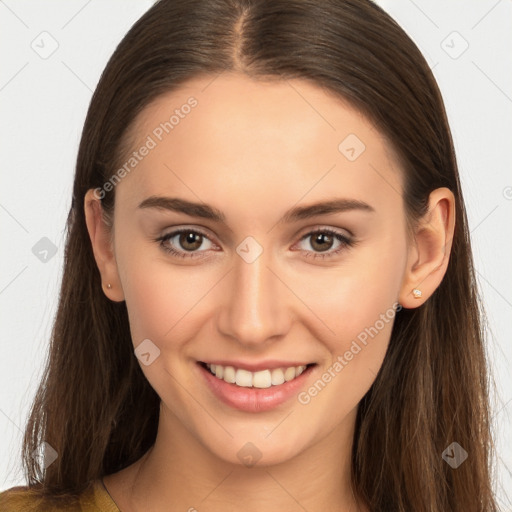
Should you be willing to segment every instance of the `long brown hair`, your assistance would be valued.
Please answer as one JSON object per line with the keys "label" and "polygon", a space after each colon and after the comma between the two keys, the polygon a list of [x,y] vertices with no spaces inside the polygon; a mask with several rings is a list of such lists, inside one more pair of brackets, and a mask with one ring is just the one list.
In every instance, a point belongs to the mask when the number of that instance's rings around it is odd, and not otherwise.
{"label": "long brown hair", "polygon": [[[444,280],[425,305],[397,313],[387,354],[375,381],[359,405],[352,457],[353,488],[372,510],[412,512],[497,511],[491,485],[492,442],[488,396],[488,377],[482,327],[482,316],[475,280],[467,222],[452,139],[441,94],[430,69],[418,48],[390,16],[369,0],[160,0],[135,23],[109,60],[90,103],[78,154],[71,209],[68,218],[63,280],[45,373],[34,402],[24,437],[23,457],[28,484],[49,500],[62,496],[71,500],[93,480],[122,469],[139,459],[155,441],[160,399],[147,382],[134,355],[125,303],[115,303],[105,298],[85,223],[84,200],[86,190],[104,185],[114,173],[126,148],[128,130],[141,110],[161,94],[175,89],[193,77],[233,70],[254,78],[305,79],[336,94],[360,110],[389,140],[399,158],[405,176],[404,197],[408,220],[417,219],[426,212],[429,193],[439,187],[449,187],[456,198],[456,223],[451,256]],[[470,458],[455,469],[443,460],[442,453],[454,440],[468,452]],[[33,453],[44,440],[58,452],[58,458],[45,469]],[[112,190],[101,200],[105,212],[112,212],[115,195]]]}

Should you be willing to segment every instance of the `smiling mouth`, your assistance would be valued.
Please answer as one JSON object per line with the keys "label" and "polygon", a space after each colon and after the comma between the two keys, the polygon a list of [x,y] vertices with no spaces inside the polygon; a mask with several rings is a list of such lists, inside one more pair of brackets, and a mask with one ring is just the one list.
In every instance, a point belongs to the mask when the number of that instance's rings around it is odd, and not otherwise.
{"label": "smiling mouth", "polygon": [[304,365],[261,370],[261,371],[252,372],[245,369],[222,365],[199,362],[202,367],[206,369],[213,375],[227,383],[240,387],[249,388],[258,388],[263,389],[282,385],[283,383],[291,381],[297,378],[306,370],[315,365],[315,363]]}

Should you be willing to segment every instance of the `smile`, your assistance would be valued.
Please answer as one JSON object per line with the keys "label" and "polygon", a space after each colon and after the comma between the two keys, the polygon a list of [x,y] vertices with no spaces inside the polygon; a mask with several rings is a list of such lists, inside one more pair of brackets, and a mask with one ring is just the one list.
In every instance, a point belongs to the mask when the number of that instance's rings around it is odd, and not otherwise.
{"label": "smile", "polygon": [[240,362],[222,361],[208,363],[198,361],[196,365],[197,370],[201,376],[200,381],[204,382],[212,397],[230,407],[244,412],[257,413],[265,412],[290,403],[305,386],[307,381],[313,378],[318,372],[316,363],[306,364],[296,364],[289,366],[291,362],[263,361],[257,364],[252,364]]}
{"label": "smile", "polygon": [[284,368],[265,369],[260,371],[253,372],[243,369],[230,366],[224,366],[217,364],[206,364],[206,366],[212,374],[228,383],[237,385],[238,387],[258,388],[262,389],[280,385],[290,381],[301,375],[307,367],[307,365],[295,366]]}

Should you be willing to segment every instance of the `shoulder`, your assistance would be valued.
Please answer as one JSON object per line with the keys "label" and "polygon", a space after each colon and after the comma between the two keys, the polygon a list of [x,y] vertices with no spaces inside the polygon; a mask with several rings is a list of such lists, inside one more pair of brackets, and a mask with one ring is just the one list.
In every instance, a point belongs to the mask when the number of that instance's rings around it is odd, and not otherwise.
{"label": "shoulder", "polygon": [[25,487],[20,486],[18,487],[12,487],[4,491],[0,492],[0,510],[7,512],[23,512],[33,510],[37,510],[41,507],[42,499],[37,491],[25,486]]}
{"label": "shoulder", "polygon": [[27,511],[36,510],[41,506],[41,500],[37,492],[25,486],[20,486],[16,487],[13,487],[5,491],[0,492],[0,510],[7,512],[16,511],[24,512]]}
{"label": "shoulder", "polygon": [[53,512],[61,510],[71,512],[96,512],[99,510],[106,512],[120,512],[117,506],[108,493],[101,480],[99,479],[91,482],[87,488],[74,500],[71,496],[65,497],[45,497],[38,489],[25,486],[13,487],[5,491],[0,492],[0,511],[5,512]]}

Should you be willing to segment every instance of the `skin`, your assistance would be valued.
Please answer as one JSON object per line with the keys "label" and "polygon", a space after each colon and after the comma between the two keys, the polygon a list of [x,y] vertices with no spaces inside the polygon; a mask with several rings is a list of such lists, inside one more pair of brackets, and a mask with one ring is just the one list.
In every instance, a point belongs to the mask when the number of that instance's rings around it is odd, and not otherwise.
{"label": "skin", "polygon": [[[197,78],[156,100],[141,113],[133,127],[136,151],[154,129],[193,95],[199,104],[116,186],[113,233],[101,219],[101,205],[91,189],[85,197],[86,221],[105,294],[113,301],[126,300],[134,347],[148,337],[160,350],[160,357],[141,369],[162,400],[156,443],[142,459],[120,472],[103,478],[106,487],[122,511],[143,510],[237,511],[242,502],[247,512],[266,510],[350,511],[367,510],[355,499],[350,487],[350,457],[358,404],[372,384],[386,354],[393,321],[389,321],[306,406],[294,398],[270,411],[255,413],[242,412],[220,402],[197,376],[196,362],[217,359],[282,359],[317,363],[303,388],[309,389],[358,336],[398,302],[407,309],[421,306],[432,294],[446,273],[454,225],[454,196],[448,189],[438,189],[431,193],[428,214],[416,225],[413,238],[409,238],[402,196],[402,172],[388,142],[368,120],[346,103],[305,80],[265,82],[226,72],[212,81],[212,77]],[[155,194],[206,203],[225,213],[225,224],[157,208],[137,208],[143,200]],[[289,208],[337,198],[365,201],[374,211],[350,210],[287,223],[277,223]],[[203,258],[179,258],[166,253],[154,239],[181,227],[196,228],[208,236],[195,252],[203,252]],[[357,243],[326,259],[314,236],[304,237],[316,228],[330,228],[353,239]],[[352,162],[337,148],[348,134],[355,134],[367,148]],[[263,254],[248,264],[235,250],[248,235],[263,247]],[[236,454],[249,441],[257,447],[262,457],[253,468],[243,465]],[[169,243],[184,254],[189,247],[177,235]],[[331,254],[341,246],[335,238],[322,245]],[[417,300],[410,292],[418,286],[423,296]]]}

